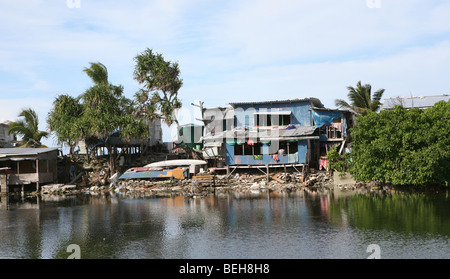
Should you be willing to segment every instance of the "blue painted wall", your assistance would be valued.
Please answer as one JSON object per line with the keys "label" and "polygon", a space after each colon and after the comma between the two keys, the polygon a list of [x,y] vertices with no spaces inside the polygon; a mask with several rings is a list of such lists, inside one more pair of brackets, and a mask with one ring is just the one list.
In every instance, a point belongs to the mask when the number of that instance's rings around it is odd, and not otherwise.
{"label": "blue painted wall", "polygon": [[[255,127],[255,112],[291,111],[291,124],[303,126],[312,126],[313,124],[312,112],[308,110],[312,107],[309,101],[297,101],[299,102],[285,103],[263,104],[235,105],[234,109],[235,117],[235,127]],[[307,140],[300,140],[298,143],[298,150],[296,158],[289,159],[288,155],[278,156],[278,160],[275,160],[273,155],[268,154],[268,145],[263,145],[260,151],[264,154],[259,159],[251,155],[234,155],[234,151],[235,145],[225,144],[226,148],[226,154],[225,159],[227,165],[255,165],[278,164],[301,163],[306,163]]]}
{"label": "blue painted wall", "polygon": [[298,141],[298,146],[299,162],[297,163],[306,163],[306,155],[308,147],[307,144],[307,140],[302,140]]}
{"label": "blue painted wall", "polygon": [[[278,155],[278,161],[274,159],[274,156],[269,154],[261,156],[261,159],[257,159],[252,155],[234,155],[234,149],[236,145],[233,145],[225,144],[226,148],[226,154],[225,158],[226,160],[226,165],[255,165],[278,164],[303,163],[306,163],[307,140],[299,140],[298,143],[298,150],[295,162],[289,159],[288,155],[284,155],[282,156]],[[239,147],[241,145],[237,145]]]}
{"label": "blue painted wall", "polygon": [[311,105],[309,101],[298,101],[300,102],[288,103],[264,104],[240,105],[236,105],[234,109],[235,115],[235,121],[236,127],[255,127],[255,119],[254,112],[288,111],[292,111],[292,120],[291,124],[303,126],[312,126],[312,112],[307,110],[311,108]]}
{"label": "blue painted wall", "polygon": [[234,165],[234,156],[235,158],[234,151],[234,145],[225,144],[226,149],[225,160],[226,165]]}

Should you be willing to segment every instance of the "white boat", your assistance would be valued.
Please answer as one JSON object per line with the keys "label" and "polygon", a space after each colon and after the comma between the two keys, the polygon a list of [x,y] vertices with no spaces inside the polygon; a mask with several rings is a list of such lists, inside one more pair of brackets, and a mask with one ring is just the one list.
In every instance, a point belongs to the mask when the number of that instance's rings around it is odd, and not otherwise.
{"label": "white boat", "polygon": [[143,167],[137,167],[131,168],[121,175],[119,179],[135,179],[158,178],[169,178],[173,177],[177,179],[184,179],[188,177],[189,170],[192,166],[205,165],[208,163],[202,160],[182,159],[177,160],[169,160],[156,162],[148,164]]}
{"label": "white boat", "polygon": [[196,165],[205,165],[208,163],[207,162],[203,160],[185,159],[178,159],[174,160],[169,160],[156,162],[145,165],[145,167],[178,167]]}

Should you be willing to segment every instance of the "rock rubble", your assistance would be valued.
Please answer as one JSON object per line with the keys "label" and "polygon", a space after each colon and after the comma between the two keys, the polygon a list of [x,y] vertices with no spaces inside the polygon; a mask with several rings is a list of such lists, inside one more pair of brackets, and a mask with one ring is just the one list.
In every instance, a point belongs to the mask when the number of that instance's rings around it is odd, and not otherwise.
{"label": "rock rubble", "polygon": [[112,179],[110,185],[103,185],[99,184],[88,187],[82,187],[74,185],[54,184],[41,187],[41,194],[46,195],[53,195],[62,194],[66,195],[83,193],[88,194],[100,194],[108,192],[119,193],[128,196],[163,196],[182,195],[195,198],[205,196],[214,193],[229,191],[244,193],[250,192],[254,193],[259,192],[289,192],[306,189],[311,190],[326,187],[330,182],[330,177],[325,173],[312,174],[304,180],[302,175],[297,173],[275,173],[267,183],[267,175],[236,174],[230,176],[224,175],[215,175],[214,183],[198,184],[193,180],[189,179],[183,180],[124,180]]}

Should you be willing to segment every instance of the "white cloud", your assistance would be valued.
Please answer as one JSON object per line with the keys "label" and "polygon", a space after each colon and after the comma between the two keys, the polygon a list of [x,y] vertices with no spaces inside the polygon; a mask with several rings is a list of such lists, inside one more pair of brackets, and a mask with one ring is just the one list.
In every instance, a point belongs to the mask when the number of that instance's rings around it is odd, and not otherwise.
{"label": "white cloud", "polygon": [[[285,99],[315,96],[321,98],[325,105],[333,107],[335,98],[345,98],[347,85],[355,85],[358,80],[372,84],[373,88],[385,88],[387,95],[409,95],[409,91],[425,94],[448,92],[449,52],[448,35],[450,31],[450,1],[415,0],[381,1],[381,8],[368,8],[366,0],[345,0],[341,1],[321,0],[313,1],[283,0],[279,1],[259,0],[214,2],[203,0],[188,1],[184,0],[135,1],[131,3],[124,1],[93,1],[81,0],[81,8],[69,8],[64,0],[18,0],[0,2],[0,118],[9,119],[16,116],[22,105],[38,105],[44,118],[55,96],[64,93],[79,95],[90,85],[90,81],[81,70],[92,62],[101,62],[108,67],[111,83],[124,85],[127,97],[131,97],[140,86],[133,80],[134,56],[147,48],[152,48],[172,61],[179,61],[184,85],[179,93],[185,107],[191,107],[190,103],[198,99],[205,101],[205,106],[223,106],[232,101],[250,101],[258,99]],[[5,105],[6,98],[19,98]]]}
{"label": "white cloud", "polygon": [[[230,102],[281,99],[288,99],[310,97],[319,97],[327,107],[334,107],[334,100],[338,98],[346,98],[347,92],[346,86],[355,86],[358,81],[371,84],[374,90],[386,88],[385,97],[403,95],[409,95],[410,91],[421,95],[440,94],[449,93],[450,89],[447,76],[450,71],[450,41],[429,47],[420,47],[412,48],[405,52],[380,59],[372,59],[337,62],[325,62],[263,67],[243,72],[237,72],[228,76],[227,81],[211,85],[201,85],[191,88],[189,93],[202,92],[196,97],[206,101],[205,105],[210,107],[217,106],[223,106]],[[212,96],[206,92],[215,92]]]}

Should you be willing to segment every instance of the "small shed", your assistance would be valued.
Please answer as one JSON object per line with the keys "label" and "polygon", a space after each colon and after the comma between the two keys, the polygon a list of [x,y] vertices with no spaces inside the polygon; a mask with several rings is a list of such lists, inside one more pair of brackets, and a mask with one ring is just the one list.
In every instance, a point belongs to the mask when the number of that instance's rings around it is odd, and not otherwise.
{"label": "small shed", "polygon": [[20,185],[22,186],[32,184],[36,184],[36,189],[38,192],[40,184],[55,183],[57,179],[57,157],[59,152],[57,148],[0,148],[0,176],[1,194],[9,192],[9,186]]}
{"label": "small shed", "polygon": [[178,143],[183,143],[183,139],[185,139],[188,146],[192,148],[201,149],[203,146],[202,138],[204,129],[204,125],[198,125],[191,123],[189,124],[182,125],[178,131]]}

